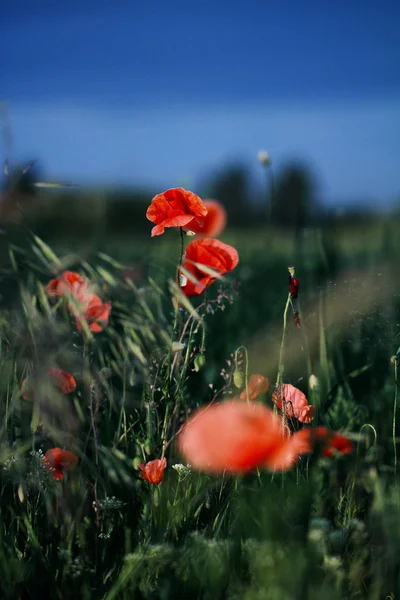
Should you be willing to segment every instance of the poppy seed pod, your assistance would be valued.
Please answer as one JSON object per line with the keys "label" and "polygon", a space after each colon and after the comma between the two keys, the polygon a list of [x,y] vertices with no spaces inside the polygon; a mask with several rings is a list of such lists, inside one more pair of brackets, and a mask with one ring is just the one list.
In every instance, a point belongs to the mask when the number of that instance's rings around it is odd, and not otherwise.
{"label": "poppy seed pod", "polygon": [[233,376],[233,380],[234,384],[238,389],[242,388],[244,383],[244,379],[242,373],[237,369],[235,369]]}

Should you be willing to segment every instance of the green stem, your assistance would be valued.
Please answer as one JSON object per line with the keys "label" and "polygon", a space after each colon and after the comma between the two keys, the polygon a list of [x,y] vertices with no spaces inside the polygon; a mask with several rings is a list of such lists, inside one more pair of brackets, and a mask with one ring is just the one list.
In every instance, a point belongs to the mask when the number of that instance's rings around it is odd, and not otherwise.
{"label": "green stem", "polygon": [[166,445],[167,445],[166,441],[166,437],[168,424],[167,422],[168,420],[171,403],[169,402],[166,406],[163,425],[161,440],[162,438],[162,450],[161,459],[163,459],[165,455]]}
{"label": "green stem", "polygon": [[[179,261],[176,274],[176,284],[180,287],[181,266],[183,262],[184,248],[184,232],[182,227],[180,227],[180,248]],[[175,336],[176,331],[178,323],[179,309],[179,305],[177,301],[175,309],[175,314],[173,330],[173,336]]]}
{"label": "green stem", "polygon": [[394,458],[395,480],[395,485],[397,488],[397,459],[396,436],[396,423],[397,401],[398,396],[397,373],[397,360],[394,365],[395,383],[394,405],[393,410],[393,417],[392,432],[393,442]]}
{"label": "green stem", "polygon": [[238,354],[239,350],[243,350],[244,351],[245,361],[245,380],[246,400],[248,404],[250,401],[248,387],[248,354],[247,349],[245,346],[241,346],[236,350],[235,357],[235,361],[236,367],[237,369]]}
{"label": "green stem", "polygon": [[286,334],[287,322],[287,314],[290,303],[291,297],[289,292],[285,307],[283,319],[283,328],[281,344],[280,351],[278,367],[278,371],[276,383],[276,389],[281,382],[282,376],[281,371],[282,359],[283,361],[284,347]]}

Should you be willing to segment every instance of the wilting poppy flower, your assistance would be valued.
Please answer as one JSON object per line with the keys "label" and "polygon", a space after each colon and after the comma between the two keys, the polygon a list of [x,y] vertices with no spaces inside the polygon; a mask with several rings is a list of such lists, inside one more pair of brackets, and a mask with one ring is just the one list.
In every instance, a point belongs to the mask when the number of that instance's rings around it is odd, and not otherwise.
{"label": "wilting poppy flower", "polygon": [[281,418],[273,414],[272,410],[259,403],[244,403],[233,400],[211,405],[195,412],[184,427],[179,437],[179,450],[187,462],[197,469],[211,473],[244,473],[260,466],[273,470],[285,470],[293,466],[303,447],[308,447],[303,440],[298,438],[296,434],[289,436]]}
{"label": "wilting poppy flower", "polygon": [[78,457],[70,452],[59,448],[54,448],[48,450],[45,454],[44,462],[47,468],[53,470],[53,478],[56,480],[62,480],[64,471],[71,471],[77,466],[78,462]]}
{"label": "wilting poppy flower", "polygon": [[[202,238],[188,244],[186,250],[184,262],[182,266],[195,278],[195,282],[185,276],[186,282],[182,289],[185,295],[190,296],[199,295],[220,276],[229,272],[237,266],[239,259],[236,249],[214,238]],[[215,271],[216,275],[208,273],[202,269],[202,265]],[[182,275],[186,275],[182,270]]]}
{"label": "wilting poppy flower", "polygon": [[205,216],[207,215],[207,209],[200,197],[193,193],[182,188],[171,188],[164,192],[155,196],[152,200],[151,204],[147,210],[146,215],[147,219],[156,224],[150,235],[155,236],[163,234],[166,227],[186,227],[194,218],[197,223],[201,225]]}
{"label": "wilting poppy flower", "polygon": [[310,423],[313,419],[315,415],[315,409],[313,406],[309,405],[306,397],[303,392],[302,392],[291,384],[281,384],[277,390],[275,390],[272,396],[272,400],[277,406],[281,412],[284,412],[287,417],[291,418],[296,417],[301,423]]}
{"label": "wilting poppy flower", "polygon": [[86,291],[88,284],[78,273],[70,271],[64,271],[60,276],[50,281],[45,288],[48,294],[55,297],[61,297],[70,294],[74,295]]}
{"label": "wilting poppy flower", "polygon": [[61,393],[65,394],[72,393],[76,388],[76,382],[73,376],[69,373],[58,368],[54,367],[49,367],[48,372],[54,385]]}
{"label": "wilting poppy flower", "polygon": [[309,448],[308,452],[310,452],[313,446],[320,447],[321,451],[324,456],[331,457],[336,453],[345,454],[351,453],[353,449],[352,442],[347,437],[340,433],[336,432],[331,432],[325,427],[321,426],[316,428],[305,428],[299,432],[299,437],[304,445],[305,448],[308,443]]}
{"label": "wilting poppy flower", "polygon": [[111,303],[103,303],[101,299],[94,294],[88,294],[90,293],[80,296],[79,300],[82,306],[83,316],[76,316],[76,324],[78,330],[82,330],[82,318],[86,319],[89,329],[94,333],[100,333],[108,323],[111,310]]}
{"label": "wilting poppy flower", "polygon": [[296,326],[296,327],[301,328],[301,325],[299,313],[300,312],[296,311],[293,314],[293,319]]}
{"label": "wilting poppy flower", "polygon": [[[256,400],[259,395],[264,394],[268,391],[269,387],[269,380],[265,377],[260,374],[254,374],[250,376],[248,384],[248,394],[249,400],[253,401]],[[240,393],[240,400],[247,400],[246,388]]]}
{"label": "wilting poppy flower", "polygon": [[222,232],[226,225],[227,215],[224,206],[219,202],[215,200],[204,200],[203,203],[206,207],[208,211],[207,215],[204,217],[202,226],[195,219],[188,223],[188,225],[184,228],[199,235],[214,237],[216,237]]}
{"label": "wilting poppy flower", "polygon": [[293,277],[289,273],[288,283],[289,281],[289,292],[292,299],[297,299],[299,290],[299,280],[297,277]]}
{"label": "wilting poppy flower", "polygon": [[141,464],[138,465],[141,472],[141,478],[153,484],[158,484],[162,482],[164,478],[164,471],[166,467],[167,463],[166,458],[161,459],[157,459],[152,461],[147,462],[145,465]]}

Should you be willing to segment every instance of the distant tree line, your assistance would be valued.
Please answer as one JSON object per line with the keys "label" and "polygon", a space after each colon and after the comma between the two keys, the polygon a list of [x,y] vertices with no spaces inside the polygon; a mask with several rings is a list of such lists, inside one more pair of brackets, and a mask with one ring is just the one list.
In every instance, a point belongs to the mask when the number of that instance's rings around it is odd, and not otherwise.
{"label": "distant tree line", "polygon": [[[34,169],[17,177],[13,173],[12,184],[3,186],[0,208],[0,219],[2,224],[9,219],[15,221],[22,212],[25,224],[44,237],[49,238],[73,232],[75,236],[87,236],[89,232],[97,231],[99,235],[149,231],[149,223],[144,215],[153,196],[160,191],[140,188],[124,189],[36,188],[34,184],[40,179],[38,170]],[[299,235],[304,228],[322,223],[327,215],[317,198],[315,181],[308,167],[292,162],[277,173],[267,172],[263,188],[255,188],[249,170],[241,164],[233,164],[210,176],[193,190],[204,198],[216,198],[226,207],[229,225],[236,228],[251,227],[262,225],[289,229]]]}

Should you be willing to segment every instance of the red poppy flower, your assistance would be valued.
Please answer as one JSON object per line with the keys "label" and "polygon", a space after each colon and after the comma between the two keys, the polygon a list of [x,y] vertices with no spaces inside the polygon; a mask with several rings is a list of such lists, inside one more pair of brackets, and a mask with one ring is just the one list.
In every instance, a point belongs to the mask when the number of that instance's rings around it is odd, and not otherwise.
{"label": "red poppy flower", "polygon": [[146,213],[147,219],[156,224],[151,233],[152,237],[163,234],[166,227],[185,227],[194,219],[198,224],[202,224],[204,218],[207,214],[207,209],[199,196],[182,188],[172,188],[154,197]]}
{"label": "red poppy flower", "polygon": [[321,426],[314,429],[306,428],[299,432],[299,435],[304,445],[309,445],[309,453],[311,450],[311,446],[314,445],[319,446],[323,455],[327,457],[331,457],[336,453],[345,454],[352,453],[353,447],[351,440],[342,434],[337,432],[331,432],[325,427]]}
{"label": "red poppy flower", "polygon": [[301,391],[290,384],[281,384],[277,390],[275,390],[272,396],[272,400],[277,406],[281,412],[284,412],[287,417],[291,418],[296,417],[301,423],[310,423],[313,419],[315,415],[315,409],[313,406],[309,405],[306,396]]}
{"label": "red poppy flower", "polygon": [[[54,367],[49,367],[48,372],[50,378],[55,388],[57,388],[60,393],[65,394],[72,393],[76,388],[76,382],[73,376],[69,373],[58,368]],[[22,397],[26,400],[34,400],[34,392],[28,378],[25,378],[22,382],[21,387]]]}
{"label": "red poppy flower", "polygon": [[50,281],[45,288],[48,294],[55,297],[61,297],[70,294],[74,294],[81,293],[87,289],[88,284],[78,273],[69,271],[64,271],[60,276]]}
{"label": "red poppy flower", "polygon": [[21,386],[21,388],[22,398],[26,400],[33,400],[34,398],[33,390],[28,378],[26,378],[22,381]]}
{"label": "red poppy flower", "polygon": [[[86,320],[90,330],[94,333],[98,333],[102,331],[104,327],[108,324],[110,312],[112,307],[111,303],[103,303],[101,299],[97,295],[88,293],[83,295],[79,299],[82,305],[83,311],[83,318]],[[76,316],[76,323],[78,331],[82,330],[82,316]]]}
{"label": "red poppy flower", "polygon": [[61,393],[65,394],[72,393],[76,388],[76,382],[73,376],[69,373],[58,368],[54,367],[49,367],[48,372],[54,385]]}
{"label": "red poppy flower", "polygon": [[[248,384],[248,394],[249,400],[253,401],[256,400],[259,395],[264,394],[268,391],[269,387],[269,379],[259,374],[254,374],[250,376]],[[246,388],[240,393],[240,400],[244,401],[247,400]]]}
{"label": "red poppy flower", "polygon": [[48,450],[45,454],[44,462],[47,468],[53,470],[53,478],[56,480],[61,480],[63,477],[64,471],[71,471],[77,466],[78,462],[78,457],[70,452],[59,448],[54,448]]}
{"label": "red poppy flower", "polygon": [[[193,281],[187,277],[186,284],[181,288],[185,295],[190,296],[200,295],[210,285],[216,280],[217,276],[222,276],[235,268],[239,262],[239,258],[236,249],[214,238],[202,238],[188,244],[186,250],[184,262],[182,266],[192,275],[195,281]],[[216,272],[218,275],[211,274],[205,271],[209,268]],[[206,269],[202,269],[203,264]]]}
{"label": "red poppy flower", "polygon": [[211,473],[245,473],[261,465],[272,470],[285,470],[292,467],[305,443],[295,435],[289,436],[281,418],[273,414],[272,410],[257,402],[245,403],[233,400],[211,405],[194,413],[184,427],[179,437],[179,448],[182,455],[194,468]]}
{"label": "red poppy flower", "polygon": [[155,485],[159,484],[163,481],[164,477],[164,471],[166,467],[167,463],[166,458],[161,459],[157,459],[152,461],[147,462],[145,465],[141,464],[138,465],[141,472],[141,478]]}
{"label": "red poppy flower", "polygon": [[215,200],[204,200],[203,203],[206,207],[208,211],[207,215],[203,218],[203,224],[199,224],[197,220],[193,220],[184,228],[199,235],[214,237],[218,236],[222,232],[226,225],[227,217],[224,206],[219,202]]}

